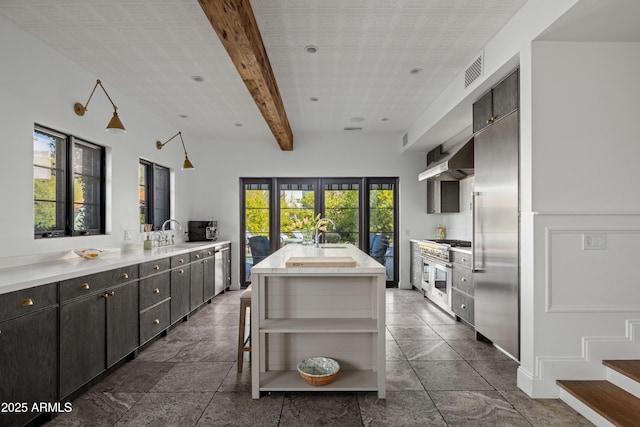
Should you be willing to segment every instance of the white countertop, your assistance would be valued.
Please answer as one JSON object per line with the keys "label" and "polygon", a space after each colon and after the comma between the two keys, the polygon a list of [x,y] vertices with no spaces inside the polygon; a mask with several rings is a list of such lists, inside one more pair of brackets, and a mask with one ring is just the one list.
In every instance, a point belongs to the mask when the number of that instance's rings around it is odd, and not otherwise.
{"label": "white countertop", "polygon": [[[285,246],[269,256],[252,268],[252,273],[269,274],[291,274],[295,275],[302,274],[386,274],[385,267],[352,244],[323,244],[318,247],[311,245],[290,244]],[[352,257],[356,262],[356,267],[334,266],[310,267],[287,267],[285,264],[290,257]]]}
{"label": "white countertop", "polygon": [[142,247],[130,250],[122,251],[117,250],[109,253],[98,259],[86,259],[76,256],[66,257],[51,261],[5,268],[0,269],[0,294],[6,293],[77,277],[150,261],[197,250],[209,248],[230,243],[230,241],[218,241],[214,242],[201,242],[185,243],[143,251]]}

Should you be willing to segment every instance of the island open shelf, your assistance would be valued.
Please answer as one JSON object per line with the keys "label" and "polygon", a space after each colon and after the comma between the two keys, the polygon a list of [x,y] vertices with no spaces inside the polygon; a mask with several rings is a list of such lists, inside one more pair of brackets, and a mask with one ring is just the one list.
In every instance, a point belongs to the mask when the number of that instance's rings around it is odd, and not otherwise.
{"label": "island open shelf", "polygon": [[[303,245],[287,245],[252,268],[252,397],[257,399],[264,391],[377,391],[379,398],[385,398],[385,294],[386,274],[385,267],[352,245],[341,245],[330,250]],[[297,373],[297,365],[302,359],[313,356],[324,356],[334,358],[339,362],[341,369],[333,382],[323,386],[310,386]],[[292,257],[323,257],[326,252],[332,256],[349,257],[355,260],[355,266],[302,266],[286,267],[286,260]]]}

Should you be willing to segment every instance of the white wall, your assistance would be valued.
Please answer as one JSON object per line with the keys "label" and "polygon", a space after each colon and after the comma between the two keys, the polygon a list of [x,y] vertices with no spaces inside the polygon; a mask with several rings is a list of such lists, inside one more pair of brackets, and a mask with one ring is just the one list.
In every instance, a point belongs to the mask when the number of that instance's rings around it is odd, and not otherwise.
{"label": "white wall", "polygon": [[[423,238],[435,228],[436,220],[425,214],[426,184],[417,182],[417,175],[424,168],[426,153],[401,154],[401,135],[368,136],[358,133],[341,133],[334,135],[295,135],[294,152],[282,152],[271,135],[261,141],[197,140],[183,133],[190,158],[196,167],[196,171],[184,172],[180,170],[184,158],[179,140],[174,140],[161,151],[155,149],[155,140],[167,140],[179,130],[149,112],[104,81],[104,85],[117,106],[120,117],[128,131],[127,135],[110,135],[103,130],[112,114],[110,103],[98,88],[84,117],[76,116],[72,104],[86,101],[98,76],[81,68],[0,16],[0,55],[2,62],[0,85],[0,115],[3,134],[3,155],[0,159],[1,222],[0,268],[25,260],[37,261],[67,255],[71,249],[83,247],[122,247],[124,229],[136,229],[138,222],[138,159],[142,157],[172,168],[175,180],[174,215],[185,227],[187,220],[216,218],[222,238],[232,240],[233,285],[237,285],[238,273],[239,205],[239,177],[308,176],[332,176],[341,177],[384,176],[400,178],[400,234],[401,286],[409,287],[409,262],[409,238]],[[107,235],[36,240],[33,236],[33,123],[38,123],[107,147],[109,159]]]}
{"label": "white wall", "polygon": [[[531,170],[530,207],[523,215],[533,232],[533,277],[523,281],[523,296],[533,297],[533,308],[523,311],[523,323],[532,335],[523,335],[524,345],[533,352],[522,359],[519,384],[535,397],[557,396],[556,379],[604,378],[604,371],[600,363],[603,357],[626,358],[640,357],[640,347],[633,342],[636,325],[640,323],[640,281],[637,277],[634,257],[640,247],[640,176],[637,171],[640,148],[638,141],[638,127],[640,88],[636,80],[640,72],[640,43],[600,43],[534,42],[531,49],[531,93],[527,105],[532,113],[522,142],[524,152],[530,153],[530,162],[525,166]],[[607,241],[605,250],[583,250],[584,234],[601,236]]]}
{"label": "white wall", "polygon": [[[176,195],[174,216],[181,221],[188,220],[188,179],[180,169],[183,159],[180,143],[174,141],[159,152],[155,147],[155,141],[171,137],[177,130],[149,113],[105,81],[104,86],[118,107],[118,113],[128,133],[122,135],[109,134],[104,130],[112,115],[112,108],[104,93],[97,89],[84,117],[77,116],[72,109],[75,102],[86,103],[92,89],[99,76],[82,69],[8,21],[0,17],[0,56],[2,60],[2,74],[0,80],[0,113],[3,136],[0,164],[0,189],[2,200],[0,207],[1,238],[0,253],[0,267],[16,262],[15,256],[36,256],[34,260],[67,254],[71,249],[86,247],[121,247],[125,229],[138,230],[138,160],[143,157],[172,168],[175,172]],[[45,239],[33,239],[33,137],[34,123],[77,136],[94,143],[107,147],[108,165],[107,235]]]}

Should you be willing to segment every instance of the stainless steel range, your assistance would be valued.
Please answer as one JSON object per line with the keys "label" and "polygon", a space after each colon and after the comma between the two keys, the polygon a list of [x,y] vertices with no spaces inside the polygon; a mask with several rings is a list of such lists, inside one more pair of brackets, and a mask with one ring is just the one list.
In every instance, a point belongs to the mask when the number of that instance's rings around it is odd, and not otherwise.
{"label": "stainless steel range", "polygon": [[423,260],[422,275],[422,288],[425,297],[429,299],[450,315],[455,316],[451,308],[451,297],[452,265],[450,261],[450,249],[453,247],[470,247],[472,242],[459,240],[451,240],[425,240],[418,243],[419,252]]}

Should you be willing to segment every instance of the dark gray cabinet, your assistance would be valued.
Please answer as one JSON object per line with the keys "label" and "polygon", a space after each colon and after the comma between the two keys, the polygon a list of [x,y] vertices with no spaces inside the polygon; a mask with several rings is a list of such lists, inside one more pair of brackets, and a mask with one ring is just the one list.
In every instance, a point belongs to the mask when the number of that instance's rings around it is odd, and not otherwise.
{"label": "dark gray cabinet", "polygon": [[77,300],[62,304],[60,308],[60,397],[63,398],[69,395],[105,370],[106,364],[106,305],[102,294],[94,293],[91,295]]}
{"label": "dark gray cabinet", "polygon": [[139,345],[138,330],[138,266],[134,265],[60,282],[60,397],[65,398],[101,373],[107,368],[133,351]]}
{"label": "dark gray cabinet", "polygon": [[427,180],[427,213],[455,213],[460,212],[460,202],[459,204],[460,186],[459,181],[431,180]]}
{"label": "dark gray cabinet", "polygon": [[171,257],[171,301],[170,305],[171,309],[171,322],[172,324],[187,316],[190,310],[190,273],[189,254],[185,254]]}
{"label": "dark gray cabinet", "polygon": [[519,87],[518,70],[515,70],[473,104],[473,132],[475,133],[519,108]]}
{"label": "dark gray cabinet", "polygon": [[191,253],[190,278],[190,310],[193,310],[202,305],[204,301],[204,257],[200,250],[195,252]]}
{"label": "dark gray cabinet", "polygon": [[209,249],[205,251],[205,257],[203,261],[204,267],[204,301],[210,301],[214,297],[215,293],[215,254],[214,249]]}
{"label": "dark gray cabinet", "polygon": [[57,283],[0,295],[0,402],[7,404],[22,403],[26,405],[7,412],[0,413],[0,425],[4,427],[22,426],[35,418],[40,413],[31,411],[33,403],[44,402],[54,402],[58,400],[58,379],[57,375],[58,355],[57,351],[58,335],[58,299]]}
{"label": "dark gray cabinet", "polygon": [[[217,292],[216,277],[215,248],[201,250],[79,277],[0,295],[0,402],[54,402],[71,397],[94,379],[140,348],[144,344],[186,316]],[[23,413],[0,413],[0,426],[22,426],[40,415],[30,411]],[[225,289],[230,285],[230,262],[227,243],[221,257],[221,286]]]}
{"label": "dark gray cabinet", "polygon": [[139,303],[138,282],[135,281],[109,290],[106,297],[106,331],[107,367],[111,366],[133,352],[139,346]]}
{"label": "dark gray cabinet", "polygon": [[452,251],[451,255],[453,263],[452,274],[452,310],[456,315],[460,319],[472,326],[475,324],[474,307],[475,302],[474,295],[475,291],[474,278],[471,266],[471,254],[458,251]]}
{"label": "dark gray cabinet", "polygon": [[140,341],[141,345],[147,342],[167,329],[170,325],[170,282],[171,278],[170,267],[170,257],[142,264],[139,265],[140,273],[139,296],[140,313],[139,315]]}

